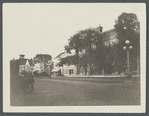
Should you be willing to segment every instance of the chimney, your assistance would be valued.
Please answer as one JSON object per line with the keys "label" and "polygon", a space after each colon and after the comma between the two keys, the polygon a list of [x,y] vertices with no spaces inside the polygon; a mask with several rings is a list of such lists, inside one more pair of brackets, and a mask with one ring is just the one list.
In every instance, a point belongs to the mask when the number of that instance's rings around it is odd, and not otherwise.
{"label": "chimney", "polygon": [[103,31],[103,27],[99,24],[99,28],[98,26],[97,29],[98,33],[101,33]]}
{"label": "chimney", "polygon": [[103,27],[100,27],[100,32],[104,31],[103,30]]}
{"label": "chimney", "polygon": [[19,59],[24,59],[25,55],[21,54],[22,55],[18,55],[20,56]]}

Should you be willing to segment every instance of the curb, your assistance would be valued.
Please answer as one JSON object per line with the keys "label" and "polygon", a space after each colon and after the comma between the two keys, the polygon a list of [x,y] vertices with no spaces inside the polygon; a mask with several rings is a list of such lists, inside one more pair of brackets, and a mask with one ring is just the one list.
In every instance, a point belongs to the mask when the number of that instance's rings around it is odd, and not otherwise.
{"label": "curb", "polygon": [[40,79],[44,79],[59,80],[63,80],[61,81],[65,80],[72,81],[77,81],[92,82],[108,82],[106,83],[110,82],[108,83],[117,82],[136,82],[140,81],[140,78],[138,77],[133,77],[131,78],[133,79],[129,80],[125,77],[111,77],[113,78],[109,77],[66,77],[59,76],[55,77],[47,78],[49,77],[38,78]]}

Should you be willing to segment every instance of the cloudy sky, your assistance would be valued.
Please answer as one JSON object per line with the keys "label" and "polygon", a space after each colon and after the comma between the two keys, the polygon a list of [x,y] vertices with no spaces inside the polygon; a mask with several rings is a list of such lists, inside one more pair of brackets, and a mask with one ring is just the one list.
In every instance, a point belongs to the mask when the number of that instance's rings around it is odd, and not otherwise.
{"label": "cloudy sky", "polygon": [[68,43],[68,39],[73,35],[79,31],[91,27],[99,27],[99,23],[103,28],[103,32],[104,31],[114,28],[115,19],[124,12],[137,14],[139,21],[142,16],[141,10],[140,4],[125,4],[121,3],[117,4],[113,3],[110,4],[106,3],[75,3],[77,4],[71,3],[4,3],[3,6],[3,40],[4,54],[8,56],[8,59],[18,58],[20,54],[25,54],[25,58],[33,58],[37,54],[50,54],[53,58],[60,53],[64,51],[64,46]]}

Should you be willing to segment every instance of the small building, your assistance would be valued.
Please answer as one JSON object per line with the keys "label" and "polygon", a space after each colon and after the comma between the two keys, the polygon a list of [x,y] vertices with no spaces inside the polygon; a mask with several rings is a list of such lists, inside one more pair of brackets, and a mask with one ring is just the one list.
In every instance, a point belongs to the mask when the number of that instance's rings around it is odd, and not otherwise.
{"label": "small building", "polygon": [[28,59],[25,60],[21,62],[21,65],[19,62],[19,72],[24,71],[29,72],[33,72],[34,70],[34,66],[30,61],[30,64]]}
{"label": "small building", "polygon": [[77,73],[77,67],[74,65],[69,65],[71,66],[65,65],[63,65],[63,71],[62,71],[64,76],[65,74],[66,76],[69,75],[76,75]]}
{"label": "small building", "polygon": [[44,64],[43,63],[39,63],[37,62],[34,66],[34,71],[40,72],[44,72]]}
{"label": "small building", "polygon": [[32,59],[27,59],[23,57],[26,55],[20,55],[20,57],[21,58],[17,59],[19,68],[19,74],[21,71],[32,72],[34,71],[34,64]]}
{"label": "small building", "polygon": [[63,52],[59,54],[59,55],[54,58],[54,68],[51,72],[55,75],[61,75],[65,76],[70,75],[76,75],[77,74],[77,70],[75,65],[70,65],[70,66],[66,64],[67,65],[60,66],[60,67],[56,65],[60,62],[60,59],[65,57],[70,56],[75,54],[73,51],[72,54],[69,54],[65,52]]}

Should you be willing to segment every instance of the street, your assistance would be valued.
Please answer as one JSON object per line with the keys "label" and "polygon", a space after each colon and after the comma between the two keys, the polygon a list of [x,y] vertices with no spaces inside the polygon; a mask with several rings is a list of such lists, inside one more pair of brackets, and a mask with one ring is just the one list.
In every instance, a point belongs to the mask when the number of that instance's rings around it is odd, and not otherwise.
{"label": "street", "polygon": [[105,82],[101,82],[81,81],[76,81],[74,80],[72,81],[64,79],[55,79],[39,78],[35,78],[35,81],[34,88],[33,92],[28,94],[24,94],[22,90],[16,93],[11,93],[11,99],[10,97],[11,102],[11,106],[92,106],[113,105],[139,105],[140,103],[140,81],[132,82],[113,82],[109,83]]}

